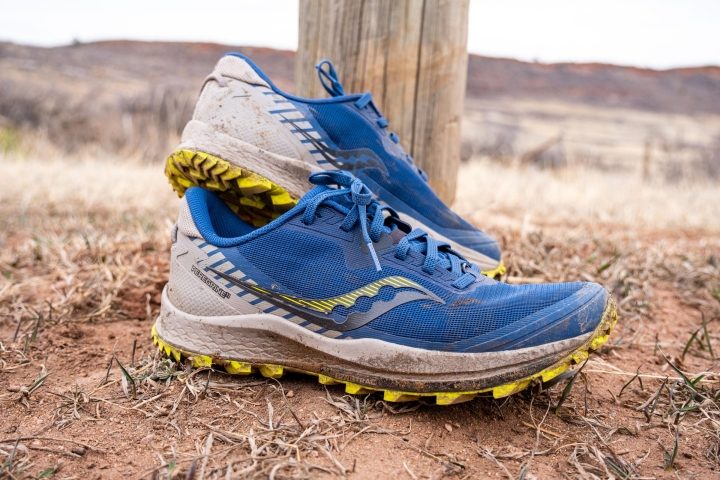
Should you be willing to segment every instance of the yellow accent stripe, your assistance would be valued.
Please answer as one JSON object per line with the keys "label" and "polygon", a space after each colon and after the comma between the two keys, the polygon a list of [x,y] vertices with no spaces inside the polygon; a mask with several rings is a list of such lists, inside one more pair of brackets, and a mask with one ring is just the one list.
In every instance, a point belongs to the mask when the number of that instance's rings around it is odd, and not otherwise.
{"label": "yellow accent stripe", "polygon": [[[376,296],[383,286],[392,286],[398,288],[411,287],[421,289],[423,288],[413,281],[401,276],[392,276],[380,279],[353,291],[336,297],[321,299],[302,299],[283,294],[279,294],[278,296],[290,302],[325,314],[329,313],[337,306],[343,306],[348,308],[354,305],[359,298],[365,296],[370,298]],[[257,290],[266,293],[270,293],[258,287]]]}

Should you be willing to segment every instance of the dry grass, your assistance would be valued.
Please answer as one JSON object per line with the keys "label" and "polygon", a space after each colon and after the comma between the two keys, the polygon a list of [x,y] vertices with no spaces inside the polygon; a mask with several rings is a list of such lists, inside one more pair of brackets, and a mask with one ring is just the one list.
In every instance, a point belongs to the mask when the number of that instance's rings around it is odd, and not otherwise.
{"label": "dry grass", "polygon": [[720,179],[720,114],[694,111],[683,113],[667,113],[663,111],[615,105],[609,100],[588,103],[565,101],[543,97],[529,98],[515,95],[467,99],[463,126],[463,156],[469,158],[473,155],[489,157],[504,162],[552,167],[577,166],[616,171],[626,175],[641,177],[672,184],[689,180]]}
{"label": "dry grass", "polygon": [[[694,195],[676,192],[674,207],[665,209],[644,203],[665,193],[647,184],[635,190],[616,187],[618,178],[591,173],[555,174],[477,164],[465,166],[457,208],[505,239],[511,281],[597,280],[609,287],[618,299],[622,320],[609,345],[574,377],[565,376],[559,386],[498,401],[486,398],[446,409],[418,403],[388,405],[375,396],[351,398],[335,387],[324,388],[303,377],[293,375],[279,382],[252,377],[233,377],[211,370],[194,370],[159,357],[146,333],[158,309],[158,295],[167,275],[167,231],[176,203],[158,167],[118,161],[26,161],[0,159],[12,181],[0,193],[0,406],[6,418],[0,430],[0,475],[10,478],[51,477],[251,478],[380,477],[419,478],[534,477],[625,478],[673,476],[708,478],[720,469],[720,377],[716,356],[720,350],[720,242],[713,207],[703,204],[718,194],[699,186]],[[473,201],[473,192],[508,185],[492,203]],[[680,214],[684,209],[693,211],[689,231]],[[553,187],[549,195],[532,197],[543,185]],[[597,203],[607,198],[605,213]]]}
{"label": "dry grass", "polygon": [[[492,222],[501,222],[516,228],[525,226],[575,223],[588,225],[598,222],[606,226],[620,226],[643,230],[661,230],[665,229],[692,230],[714,234],[720,232],[720,190],[715,182],[702,182],[671,184],[660,182],[646,182],[638,175],[600,171],[579,167],[556,170],[543,170],[532,167],[508,167],[495,162],[476,160],[464,165],[459,180],[459,192],[455,207],[479,224],[487,223],[489,216]],[[478,205],[478,192],[482,192],[483,203]],[[483,209],[478,212],[474,211],[479,207]]]}

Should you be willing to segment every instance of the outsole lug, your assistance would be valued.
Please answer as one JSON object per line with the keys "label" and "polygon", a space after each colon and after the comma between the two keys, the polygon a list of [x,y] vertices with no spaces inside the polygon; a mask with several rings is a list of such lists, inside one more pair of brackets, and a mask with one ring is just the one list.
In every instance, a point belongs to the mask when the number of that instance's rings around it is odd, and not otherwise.
{"label": "outsole lug", "polygon": [[349,394],[365,394],[372,393],[375,389],[350,382],[343,382],[345,385],[345,392]]}
{"label": "outsole lug", "polygon": [[391,390],[383,390],[383,400],[390,402],[395,402],[399,403],[413,401],[421,399],[421,395],[416,393],[406,392]]}
{"label": "outsole lug", "polygon": [[259,228],[297,204],[297,201],[286,189],[251,171],[235,166],[219,157],[204,152],[185,149],[181,149],[172,153],[166,161],[165,174],[174,191],[180,196],[184,195],[185,191],[192,186],[199,186],[217,192],[234,212],[244,220]]}
{"label": "outsole lug", "polygon": [[211,367],[213,363],[211,357],[206,355],[195,355],[191,357],[192,367],[200,368]]}
{"label": "outsole lug", "polygon": [[284,367],[279,365],[269,364],[263,364],[259,365],[258,369],[261,375],[268,378],[279,378],[283,376],[284,372]]}
{"label": "outsole lug", "polygon": [[532,380],[537,377],[533,376],[532,378],[523,379],[518,381],[512,382],[502,385],[495,387],[493,387],[492,392],[493,397],[497,399],[506,397],[519,392],[527,388]]}
{"label": "outsole lug", "polygon": [[541,378],[543,382],[547,382],[551,380],[566,371],[570,366],[569,364],[561,364],[553,368],[552,367],[541,372]]}
{"label": "outsole lug", "polygon": [[589,355],[589,351],[577,351],[579,352],[575,352],[572,356],[572,361],[577,364],[581,363],[587,359]]}
{"label": "outsole lug", "polygon": [[477,394],[476,392],[442,393],[435,393],[436,403],[438,405],[453,405],[466,402],[474,399]]}
{"label": "outsole lug", "polygon": [[323,385],[336,385],[340,383],[336,380],[328,376],[322,374],[318,374],[318,382]]}
{"label": "outsole lug", "polygon": [[235,375],[248,375],[253,373],[253,366],[249,363],[236,361],[228,361],[223,365],[227,373]]}
{"label": "outsole lug", "polygon": [[506,267],[502,261],[501,261],[495,269],[482,271],[481,273],[486,276],[490,278],[496,279],[500,279],[507,272]]}
{"label": "outsole lug", "polygon": [[[358,395],[382,392],[384,400],[390,402],[405,402],[434,397],[436,405],[452,405],[472,400],[479,394],[491,393],[494,398],[502,398],[519,392],[538,382],[549,382],[564,374],[572,365],[581,363],[588,358],[590,351],[595,351],[608,341],[610,333],[618,321],[615,303],[611,298],[594,336],[582,346],[557,363],[530,376],[482,390],[454,392],[411,392],[389,389],[376,388],[334,378],[328,375],[293,369],[291,370],[317,376],[318,382],[323,385],[335,385],[342,384],[346,393]],[[215,359],[210,356],[182,351],[164,341],[158,334],[154,324],[151,331],[152,341],[163,354],[180,362],[182,358],[188,358],[194,367],[206,368],[215,365],[222,366],[228,373],[238,375],[247,375],[257,371],[262,375],[269,378],[281,378],[287,367],[275,364],[253,364],[239,360]]]}

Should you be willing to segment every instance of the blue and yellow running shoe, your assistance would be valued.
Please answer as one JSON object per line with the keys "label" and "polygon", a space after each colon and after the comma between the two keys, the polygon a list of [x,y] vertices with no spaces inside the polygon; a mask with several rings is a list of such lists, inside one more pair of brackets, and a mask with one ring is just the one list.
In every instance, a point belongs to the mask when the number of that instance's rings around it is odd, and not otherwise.
{"label": "blue and yellow running shoe", "polygon": [[498,242],[465,221],[444,204],[432,190],[424,174],[401,147],[397,136],[388,130],[388,123],[374,103],[369,93],[346,95],[331,62],[323,61],[317,67],[320,80],[331,97],[320,99],[301,98],[282,92],[251,60],[234,52],[223,57],[205,82],[192,118],[184,129],[181,144],[169,157],[166,164],[166,173],[177,194],[182,195],[189,186],[196,185],[215,191],[245,220],[260,226],[292,207],[311,187],[307,182],[308,174],[326,169],[351,171],[374,191],[380,199],[396,210],[406,222],[446,242],[490,276],[504,273]]}
{"label": "blue and yellow running shoe", "polygon": [[377,202],[365,184],[347,171],[325,171],[309,177],[314,187],[294,207],[259,229],[237,217],[215,193],[195,186],[186,191],[173,233],[169,281],[162,295],[161,312],[152,331],[153,340],[169,356],[189,358],[195,366],[221,366],[231,374],[249,374],[255,370],[268,377],[280,377],[286,370],[315,374],[322,384],[344,384],[347,393],[382,391],[386,401],[403,401],[432,396],[438,404],[458,403],[485,392],[499,398],[520,391],[535,381],[549,381],[586,357],[606,341],[617,318],[614,304],[606,290],[594,283],[569,283],[514,286],[491,280],[444,242],[404,223],[393,209]]}

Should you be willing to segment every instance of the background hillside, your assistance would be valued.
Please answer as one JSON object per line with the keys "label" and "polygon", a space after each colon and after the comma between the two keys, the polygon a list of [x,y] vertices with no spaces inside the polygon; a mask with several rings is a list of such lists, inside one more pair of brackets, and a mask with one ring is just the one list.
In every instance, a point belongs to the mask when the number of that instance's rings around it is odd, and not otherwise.
{"label": "background hillside", "polygon": [[[464,157],[483,156],[505,162],[533,163],[546,168],[579,164],[602,168],[619,168],[676,181],[689,177],[720,177],[720,67],[683,68],[662,71],[600,64],[544,64],[470,55],[464,133]],[[214,44],[110,41],[46,48],[0,43],[0,149],[7,151],[57,149],[62,153],[109,152],[152,160],[163,156],[176,140],[193,107],[200,84],[221,54],[235,49],[252,56],[282,89],[293,90],[293,52],[259,48],[248,48]]]}

